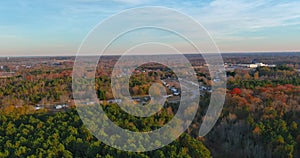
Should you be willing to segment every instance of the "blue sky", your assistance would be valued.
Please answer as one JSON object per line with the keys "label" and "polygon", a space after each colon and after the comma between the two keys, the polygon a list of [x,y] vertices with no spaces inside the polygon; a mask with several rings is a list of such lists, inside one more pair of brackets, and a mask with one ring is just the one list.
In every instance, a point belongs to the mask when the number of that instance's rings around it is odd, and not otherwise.
{"label": "blue sky", "polygon": [[210,33],[217,44],[221,52],[242,52],[265,51],[300,51],[300,1],[280,0],[255,0],[251,1],[245,0],[192,0],[188,1],[176,0],[71,0],[63,0],[59,1],[49,0],[2,0],[0,3],[0,56],[15,55],[75,55],[80,44],[89,31],[96,25],[104,19],[125,9],[144,6],[162,6],[172,8],[182,12],[192,17],[204,26]]}

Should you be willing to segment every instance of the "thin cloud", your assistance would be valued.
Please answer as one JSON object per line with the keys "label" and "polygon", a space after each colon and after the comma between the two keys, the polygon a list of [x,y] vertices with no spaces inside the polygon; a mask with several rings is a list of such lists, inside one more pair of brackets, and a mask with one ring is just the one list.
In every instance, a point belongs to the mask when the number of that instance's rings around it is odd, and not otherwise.
{"label": "thin cloud", "polygon": [[209,29],[211,29],[214,33],[223,34],[234,33],[242,31],[255,31],[258,29],[264,29],[272,27],[277,27],[281,26],[294,25],[296,22],[289,22],[289,20],[296,19],[300,17],[300,2],[296,1],[287,2],[279,1],[281,2],[275,1],[266,0],[246,1],[241,0],[239,1],[216,0],[209,3],[205,8],[199,8],[199,14],[194,16]]}

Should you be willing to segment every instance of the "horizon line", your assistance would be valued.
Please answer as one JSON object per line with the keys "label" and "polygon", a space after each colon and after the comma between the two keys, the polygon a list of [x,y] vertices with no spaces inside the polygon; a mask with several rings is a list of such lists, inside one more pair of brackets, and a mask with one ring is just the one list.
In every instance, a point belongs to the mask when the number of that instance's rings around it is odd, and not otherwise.
{"label": "horizon line", "polygon": [[[61,54],[57,54],[55,55],[9,55],[11,56],[5,55],[0,55],[0,58],[15,57],[69,57],[86,56],[98,56],[94,54],[79,55],[75,55],[65,54],[66,55]],[[238,53],[247,54],[257,54],[264,53],[268,54],[273,53],[300,53],[300,49],[299,51],[260,51],[242,52],[244,51],[238,52],[232,52],[208,53],[204,53],[206,54],[240,54]],[[140,56],[145,55],[179,55],[181,54],[171,53],[164,53],[160,54],[104,54],[100,56],[121,56],[121,55],[125,56],[140,55]],[[190,52],[192,53],[182,53],[182,55],[202,55],[203,53],[196,53]]]}

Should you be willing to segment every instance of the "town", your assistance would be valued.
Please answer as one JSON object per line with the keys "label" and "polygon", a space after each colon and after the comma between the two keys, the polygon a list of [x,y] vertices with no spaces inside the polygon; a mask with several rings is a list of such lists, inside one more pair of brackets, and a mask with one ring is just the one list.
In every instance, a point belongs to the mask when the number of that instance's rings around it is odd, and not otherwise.
{"label": "town", "polygon": [[[5,79],[14,77],[21,78],[32,81],[38,79],[49,78],[70,77],[72,74],[72,67],[74,63],[74,57],[46,57],[24,58],[6,57],[8,58],[1,58],[0,73],[0,78]],[[134,71],[135,74],[161,74],[158,76],[163,76],[158,79],[159,83],[165,87],[167,91],[167,96],[163,96],[169,101],[174,102],[180,102],[181,88],[179,82],[180,78],[178,78],[167,69],[162,67],[153,67],[145,67],[139,68]],[[230,79],[230,75],[235,72],[244,71],[255,71],[259,67],[267,67],[272,68],[276,67],[276,64],[280,64],[280,60],[276,61],[272,61],[272,63],[262,63],[267,60],[263,58],[259,61],[257,60],[259,55],[257,56],[248,56],[246,55],[238,57],[244,60],[243,58],[249,58],[247,63],[242,63],[230,62],[234,58],[229,54],[224,54],[224,58],[225,62],[224,66],[227,73],[227,79]],[[197,74],[199,83],[191,83],[199,86],[200,95],[202,96],[206,93],[212,93],[211,83],[220,81],[219,77],[211,80],[207,67],[208,66],[201,57],[190,55],[186,55],[191,61],[194,68]],[[58,111],[67,109],[74,105],[71,95],[65,97],[68,98],[60,101],[59,100],[51,102],[47,101],[47,105],[42,104],[41,101],[31,105],[35,110],[47,109],[53,111]],[[102,75],[105,74],[109,74],[113,67],[114,62],[119,58],[117,57],[108,57],[103,63],[99,63],[99,68],[104,71],[98,72]],[[149,95],[145,94],[137,94],[139,95],[132,94],[132,100],[143,105],[147,104],[151,99]],[[108,96],[104,99],[100,99],[100,103],[104,102],[109,104],[122,102],[122,100]],[[84,100],[80,103],[83,105],[92,105],[96,103],[88,100]],[[293,67],[298,71],[300,70],[299,65],[295,64],[296,65],[288,65]],[[121,77],[122,73],[118,76]],[[42,70],[45,70],[45,74]],[[34,77],[30,76],[34,74]]]}

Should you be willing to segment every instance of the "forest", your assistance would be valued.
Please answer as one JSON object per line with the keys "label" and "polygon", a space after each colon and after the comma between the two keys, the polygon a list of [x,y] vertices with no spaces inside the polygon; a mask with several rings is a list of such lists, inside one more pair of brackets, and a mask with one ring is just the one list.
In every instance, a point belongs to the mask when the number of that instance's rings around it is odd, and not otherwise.
{"label": "forest", "polygon": [[[47,66],[41,69],[23,69],[14,76],[0,79],[0,157],[233,157],[300,157],[300,76],[294,65],[280,64],[275,67],[259,67],[255,69],[237,69],[233,71],[227,71],[227,81],[226,100],[221,115],[213,129],[205,137],[199,137],[198,132],[210,100],[210,92],[206,92],[201,97],[197,114],[188,130],[172,143],[160,149],[148,152],[129,152],[121,151],[106,145],[91,134],[83,124],[74,105],[72,94],[72,70],[67,66],[62,65],[51,69]],[[178,108],[178,104],[169,102],[165,104],[164,108],[153,116],[148,118],[139,118],[125,113],[116,103],[110,104],[104,101],[101,106],[112,121],[120,127],[133,131],[148,131],[160,128],[172,119]],[[150,68],[142,68],[130,77],[130,92],[133,96],[146,95],[152,82],[159,82],[161,78],[170,78],[176,80],[176,76],[168,69],[150,65]],[[106,64],[102,65],[96,75],[96,84],[95,89],[99,100],[107,100],[113,98],[110,87],[109,68]],[[197,74],[198,80],[205,86],[211,86],[208,72],[198,69]],[[59,111],[53,110],[54,104],[66,104],[70,107]],[[46,107],[38,110],[33,108],[37,104]]]}
{"label": "forest", "polygon": [[[140,153],[121,151],[106,145],[94,137],[86,128],[83,124],[75,109],[72,109],[67,112],[60,112],[53,115],[50,115],[44,112],[24,115],[21,115],[16,112],[12,112],[8,114],[1,114],[0,129],[0,157],[92,157],[103,157],[107,158],[116,157],[140,157],[144,158],[149,157],[183,157],[187,158],[192,157],[211,157],[210,151],[204,146],[202,142],[186,134],[184,134],[174,142],[160,149],[148,152]],[[156,121],[149,122],[149,119],[142,121],[138,119],[121,117],[117,116],[115,116],[123,119],[122,127],[132,129],[142,129],[145,124],[151,124],[154,126],[161,127]],[[112,106],[106,109],[108,115],[113,115],[119,110],[116,106]],[[170,118],[165,110],[160,116],[161,120],[166,121]],[[141,126],[125,123],[130,121],[139,122]]]}

